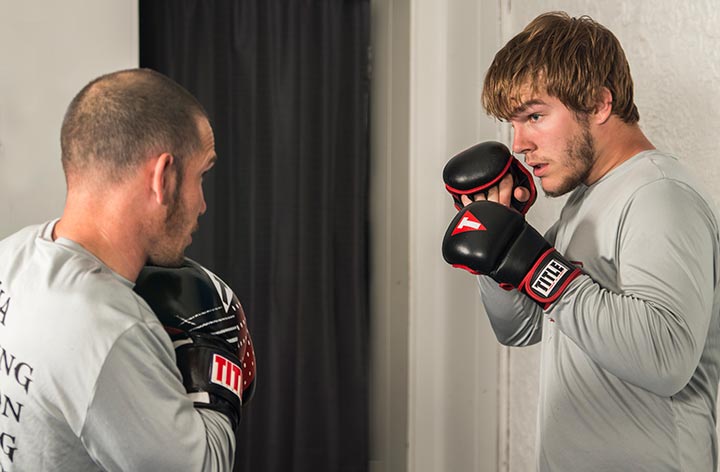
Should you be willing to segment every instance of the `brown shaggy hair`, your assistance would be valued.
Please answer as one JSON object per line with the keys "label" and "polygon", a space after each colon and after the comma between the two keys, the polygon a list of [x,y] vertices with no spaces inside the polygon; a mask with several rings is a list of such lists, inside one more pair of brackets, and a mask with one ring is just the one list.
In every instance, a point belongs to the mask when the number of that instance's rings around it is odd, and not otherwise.
{"label": "brown shaggy hair", "polygon": [[524,92],[538,93],[543,92],[558,99],[568,108],[578,114],[586,114],[594,111],[602,87],[606,87],[612,94],[612,112],[627,124],[639,122],[639,114],[633,98],[633,83],[628,63],[618,39],[606,28],[587,16],[574,18],[563,12],[549,12],[536,17],[525,29],[510,40],[496,55],[486,75],[482,93],[482,103],[488,114],[507,121],[516,113]]}

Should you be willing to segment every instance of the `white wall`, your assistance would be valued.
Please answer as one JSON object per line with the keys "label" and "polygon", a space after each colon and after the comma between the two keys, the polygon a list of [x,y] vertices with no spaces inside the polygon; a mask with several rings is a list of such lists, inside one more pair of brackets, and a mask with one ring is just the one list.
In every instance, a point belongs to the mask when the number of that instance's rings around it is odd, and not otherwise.
{"label": "white wall", "polygon": [[408,324],[409,320],[408,239],[409,213],[407,209],[408,196],[409,120],[410,0],[371,1],[373,54],[371,155],[372,159],[370,180],[371,214],[371,302],[370,445],[370,472],[407,471],[408,429]]}
{"label": "white wall", "polygon": [[74,95],[90,80],[106,72],[138,66],[138,9],[136,0],[100,0],[28,1],[0,0],[0,148],[0,239],[25,225],[36,223],[61,215],[65,196],[65,183],[60,162],[60,126],[65,109]]}
{"label": "white wall", "polygon": [[496,126],[477,106],[483,68],[494,52],[483,44],[495,44],[499,31],[497,6],[494,1],[380,0],[373,2],[372,183],[372,324],[373,330],[371,471],[380,472],[494,471],[498,460],[497,432],[499,416],[498,370],[500,350],[481,310],[473,278],[450,267],[441,259],[441,239],[455,211],[443,185],[440,173],[448,157],[477,142],[483,136],[495,136]]}
{"label": "white wall", "polygon": [[480,64],[490,59],[488,48],[481,45],[494,36],[494,29],[477,28],[479,23],[492,14],[493,8],[482,8],[478,0],[457,0],[448,2],[414,1],[411,25],[410,106],[409,210],[411,231],[409,248],[410,350],[410,408],[409,412],[410,440],[409,471],[485,471],[496,463],[497,383],[497,362],[498,348],[486,317],[478,316],[480,307],[473,280],[469,274],[450,268],[441,257],[441,241],[455,210],[440,178],[448,157],[476,143],[481,136],[493,133],[494,125],[476,105],[483,71]]}

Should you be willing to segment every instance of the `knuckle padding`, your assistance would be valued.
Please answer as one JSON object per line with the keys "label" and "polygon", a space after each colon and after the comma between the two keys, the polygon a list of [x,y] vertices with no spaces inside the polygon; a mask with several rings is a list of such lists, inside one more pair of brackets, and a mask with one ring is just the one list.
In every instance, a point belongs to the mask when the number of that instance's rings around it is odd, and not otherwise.
{"label": "knuckle padding", "polygon": [[512,156],[504,145],[494,142],[483,142],[465,150],[453,157],[446,165],[443,171],[443,179],[449,192],[465,195],[480,192],[496,184],[510,169]]}
{"label": "knuckle padding", "polygon": [[[495,268],[502,265],[507,257],[507,252],[512,250],[516,235],[522,234],[523,228],[527,226],[523,216],[518,212],[510,211],[505,207],[497,203],[488,201],[479,201],[468,205],[465,210],[458,213],[454,218],[447,230],[443,243],[443,256],[449,264],[462,264],[470,259],[478,265],[474,268],[479,272],[491,275]],[[483,224],[485,230],[462,232],[453,235],[455,227],[470,213]]]}
{"label": "knuckle padding", "polygon": [[497,185],[508,172],[513,176],[513,188],[520,186],[527,188],[530,192],[530,197],[527,202],[522,202],[512,196],[512,207],[524,214],[534,202],[536,198],[536,189],[531,175],[503,144],[495,141],[487,141],[475,145],[457,154],[447,162],[443,170],[443,178],[446,189],[451,195],[457,207],[462,207],[461,195],[471,196],[482,193]]}

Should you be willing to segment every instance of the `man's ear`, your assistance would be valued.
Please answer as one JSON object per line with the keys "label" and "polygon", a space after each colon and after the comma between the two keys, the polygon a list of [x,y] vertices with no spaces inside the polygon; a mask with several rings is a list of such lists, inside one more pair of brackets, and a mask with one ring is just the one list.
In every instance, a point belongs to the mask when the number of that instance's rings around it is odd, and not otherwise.
{"label": "man's ear", "polygon": [[150,185],[154,198],[158,204],[163,205],[167,204],[173,193],[176,183],[176,162],[173,155],[169,153],[163,153],[152,158],[149,164],[150,180]]}
{"label": "man's ear", "polygon": [[596,124],[600,125],[606,123],[612,114],[613,98],[612,94],[607,87],[601,87],[597,97],[596,106],[593,116]]}

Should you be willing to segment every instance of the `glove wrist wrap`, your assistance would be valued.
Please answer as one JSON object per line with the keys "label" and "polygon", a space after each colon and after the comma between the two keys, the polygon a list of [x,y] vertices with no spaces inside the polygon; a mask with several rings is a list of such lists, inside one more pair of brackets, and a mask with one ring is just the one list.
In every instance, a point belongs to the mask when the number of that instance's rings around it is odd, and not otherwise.
{"label": "glove wrist wrap", "polygon": [[229,417],[234,431],[241,420],[243,374],[238,357],[229,346],[224,346],[224,342],[213,336],[200,333],[193,333],[187,337],[174,341],[177,363],[182,376],[182,380],[189,397],[193,400],[196,407],[212,409],[221,412]]}
{"label": "glove wrist wrap", "polygon": [[524,293],[545,309],[549,308],[565,290],[571,281],[581,273],[580,269],[570,262],[556,250],[554,248],[550,248],[536,261],[518,287],[518,290]]}

